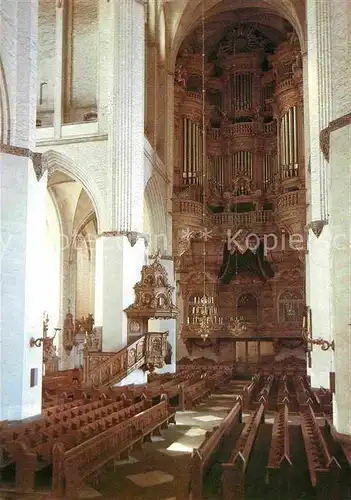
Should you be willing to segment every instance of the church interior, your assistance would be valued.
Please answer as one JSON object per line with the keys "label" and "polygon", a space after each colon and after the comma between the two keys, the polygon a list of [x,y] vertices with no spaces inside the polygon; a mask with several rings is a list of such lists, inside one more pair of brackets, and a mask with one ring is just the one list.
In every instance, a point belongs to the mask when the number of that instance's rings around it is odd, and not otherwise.
{"label": "church interior", "polygon": [[1,240],[0,335],[0,500],[58,498],[146,500],[351,500],[351,3],[344,0],[18,0],[0,0],[0,221]]}

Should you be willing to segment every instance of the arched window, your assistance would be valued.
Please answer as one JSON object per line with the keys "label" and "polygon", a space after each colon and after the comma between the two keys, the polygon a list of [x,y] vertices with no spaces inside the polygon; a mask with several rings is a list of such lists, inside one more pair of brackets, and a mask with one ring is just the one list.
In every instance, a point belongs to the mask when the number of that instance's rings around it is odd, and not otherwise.
{"label": "arched window", "polygon": [[248,293],[243,293],[238,299],[237,306],[238,316],[243,317],[244,321],[252,322],[256,322],[258,319],[258,306],[257,299],[254,294]]}
{"label": "arched window", "polygon": [[301,322],[304,311],[304,301],[302,297],[299,292],[284,291],[280,296],[278,302],[278,306],[279,322],[282,323]]}

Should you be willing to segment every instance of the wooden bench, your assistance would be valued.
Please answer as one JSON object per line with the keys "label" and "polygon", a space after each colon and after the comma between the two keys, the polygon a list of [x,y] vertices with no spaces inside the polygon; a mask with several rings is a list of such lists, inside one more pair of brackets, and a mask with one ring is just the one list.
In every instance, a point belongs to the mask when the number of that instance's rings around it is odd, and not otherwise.
{"label": "wooden bench", "polygon": [[146,437],[166,426],[174,419],[175,412],[169,406],[167,400],[162,402],[135,415],[131,418],[95,436],[70,450],[66,451],[63,443],[56,444],[54,451],[53,478],[53,495],[60,496],[77,497],[84,485],[84,481],[87,477],[98,474],[102,467],[109,462],[120,457],[122,453],[128,453],[134,446],[141,445]]}
{"label": "wooden bench", "polygon": [[284,405],[277,414],[274,421],[272,433],[272,438],[267,466],[266,467],[266,483],[276,485],[279,480],[280,485],[286,483],[289,488],[292,466],[290,450],[290,441],[288,419],[288,406]]}
{"label": "wooden bench", "polygon": [[274,375],[269,375],[265,381],[264,382],[263,388],[258,392],[256,397],[256,401],[253,401],[251,405],[252,409],[256,409],[260,407],[261,404],[263,404],[266,412],[267,409],[268,411],[268,407],[269,399],[273,384],[274,380]]}
{"label": "wooden bench", "polygon": [[251,382],[248,386],[244,388],[243,397],[243,408],[246,410],[250,408],[251,402],[253,398],[254,394],[258,389],[258,388],[262,381],[261,378],[261,374],[257,374],[252,377],[252,381]]}
{"label": "wooden bench", "polygon": [[56,443],[64,444],[66,451],[83,443],[87,440],[102,433],[111,427],[115,426],[141,412],[151,406],[150,402],[144,401],[121,409],[121,402],[116,402],[112,405],[116,407],[112,413],[101,415],[99,412],[94,415],[78,417],[66,423],[60,425],[52,432],[47,433],[44,440],[38,441],[21,441],[14,444],[12,451],[16,464],[16,490],[30,492],[34,490],[35,486],[35,475],[37,471],[47,467],[53,463],[53,450]]}
{"label": "wooden bench", "polygon": [[242,405],[241,401],[238,401],[222,422],[219,427],[215,428],[212,433],[208,433],[205,440],[201,445],[199,449],[194,449],[189,467],[190,475],[190,491],[192,500],[202,500],[203,496],[203,480],[205,473],[211,466],[214,456],[224,440],[230,435],[235,425],[242,421]]}
{"label": "wooden bench", "polygon": [[184,411],[184,410],[188,410],[192,409],[195,405],[200,403],[204,399],[208,396],[210,391],[206,385],[206,381],[207,380],[203,379],[198,382],[189,386],[184,387],[182,384],[180,387],[181,388],[180,395],[180,409]]}
{"label": "wooden bench", "polygon": [[325,428],[327,431],[340,446],[348,463],[351,468],[351,436],[345,436],[337,432],[332,422],[330,415],[325,415]]}
{"label": "wooden bench", "polygon": [[290,409],[290,405],[289,392],[287,382],[287,376],[288,375],[284,374],[280,377],[279,381],[277,399],[277,407],[278,411],[285,407],[286,406]]}
{"label": "wooden bench", "polygon": [[303,436],[312,486],[316,489],[317,498],[323,500],[334,500],[339,498],[338,483],[339,478],[340,466],[336,458],[330,455],[327,445],[321,431],[320,427],[317,423],[315,415],[310,405],[305,405],[300,413],[301,421],[301,428]]}
{"label": "wooden bench", "polygon": [[223,500],[245,500],[245,473],[250,457],[258,432],[260,424],[264,422],[264,405],[262,404],[259,409],[252,413],[241,434],[237,442],[233,451],[229,462],[222,465],[222,476]]}

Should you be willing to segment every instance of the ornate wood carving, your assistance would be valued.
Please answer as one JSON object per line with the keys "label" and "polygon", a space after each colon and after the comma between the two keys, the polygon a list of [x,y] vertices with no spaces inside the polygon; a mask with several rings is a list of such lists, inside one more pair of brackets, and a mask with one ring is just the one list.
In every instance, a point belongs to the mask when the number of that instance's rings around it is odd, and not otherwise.
{"label": "ornate wood carving", "polygon": [[129,325],[133,324],[136,329],[134,322],[138,322],[139,318],[143,320],[152,318],[165,319],[175,318],[177,313],[177,308],[173,303],[172,296],[174,289],[168,282],[167,271],[160,261],[160,253],[157,253],[152,264],[143,266],[141,273],[141,281],[134,286],[135,295],[135,299],[132,305],[125,309],[126,314],[130,320]]}

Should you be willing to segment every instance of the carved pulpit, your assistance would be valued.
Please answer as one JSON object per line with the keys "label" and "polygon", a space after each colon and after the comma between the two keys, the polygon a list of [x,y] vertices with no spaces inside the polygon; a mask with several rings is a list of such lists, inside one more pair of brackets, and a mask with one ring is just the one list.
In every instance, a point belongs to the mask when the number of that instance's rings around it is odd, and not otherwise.
{"label": "carved pulpit", "polygon": [[170,356],[170,345],[167,340],[168,332],[163,333],[155,332],[149,332],[148,327],[148,323],[149,319],[175,319],[177,314],[178,310],[173,303],[172,296],[174,289],[168,282],[167,271],[160,261],[160,254],[157,253],[152,264],[143,266],[141,273],[141,280],[134,286],[135,296],[134,303],[124,310],[127,316],[127,328],[129,341],[134,340],[143,335],[146,335],[147,366],[162,367],[165,359]]}

